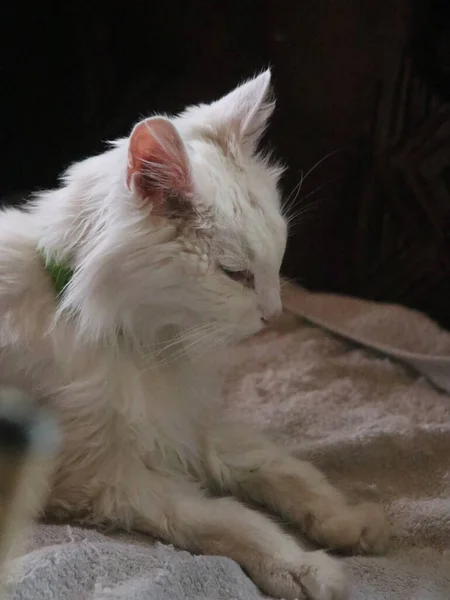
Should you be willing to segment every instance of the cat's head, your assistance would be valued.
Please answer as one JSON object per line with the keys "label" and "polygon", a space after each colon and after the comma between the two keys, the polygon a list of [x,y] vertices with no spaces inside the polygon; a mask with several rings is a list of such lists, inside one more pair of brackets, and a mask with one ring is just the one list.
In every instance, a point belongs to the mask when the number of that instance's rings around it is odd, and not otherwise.
{"label": "cat's head", "polygon": [[[116,290],[109,289],[109,298],[123,296],[123,313],[134,304],[142,322],[149,319],[160,325],[174,325],[192,330],[197,327],[199,336],[235,341],[258,331],[281,313],[279,272],[286,244],[286,223],[281,214],[278,180],[282,170],[256,151],[274,106],[270,83],[270,72],[266,71],[212,104],[191,107],[175,118],[155,117],[138,122],[127,140],[119,143],[127,149],[126,173],[122,173],[124,195],[120,210],[115,214],[116,237],[104,251],[111,259],[108,269],[110,285],[116,280]],[[96,239],[94,252],[99,256],[101,241]]]}

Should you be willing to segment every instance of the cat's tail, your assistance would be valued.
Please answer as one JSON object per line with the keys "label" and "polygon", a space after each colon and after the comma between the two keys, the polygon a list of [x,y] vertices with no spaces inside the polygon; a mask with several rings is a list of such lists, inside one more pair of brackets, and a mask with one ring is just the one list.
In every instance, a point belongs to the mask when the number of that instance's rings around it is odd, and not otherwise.
{"label": "cat's tail", "polygon": [[49,489],[49,478],[59,442],[57,428],[51,416],[45,411],[37,407],[36,403],[24,392],[15,388],[0,386],[0,598],[4,596],[5,568],[7,561],[16,556],[19,552],[33,521],[41,510]]}

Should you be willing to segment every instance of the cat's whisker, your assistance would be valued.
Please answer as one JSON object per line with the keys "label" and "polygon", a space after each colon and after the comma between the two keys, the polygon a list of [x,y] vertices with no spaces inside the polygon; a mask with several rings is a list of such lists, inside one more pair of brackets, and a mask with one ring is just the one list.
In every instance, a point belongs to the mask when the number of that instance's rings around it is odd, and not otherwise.
{"label": "cat's whisker", "polygon": [[[303,202],[317,192],[325,187],[326,183],[319,184],[316,188],[300,198],[300,202]],[[317,199],[314,199],[313,203],[317,202]]]}
{"label": "cat's whisker", "polygon": [[[321,189],[325,187],[326,183],[322,183],[313,190],[304,196],[299,199],[297,203],[296,202],[297,197],[296,197],[291,205],[288,210],[284,212],[284,218],[289,222],[295,214],[294,210],[303,209],[308,209],[313,206],[316,207],[318,201],[316,197],[313,201],[304,206],[303,205],[306,199],[310,198],[314,194]],[[298,205],[300,202],[302,205],[300,206],[296,206],[295,207],[295,203]]]}
{"label": "cat's whisker", "polygon": [[[229,338],[233,332],[233,328],[228,325],[223,325],[219,327],[216,326],[209,336],[205,337],[201,342],[201,346],[200,351],[196,354],[196,358],[202,356],[213,349],[221,345],[224,340]],[[191,346],[191,351],[200,345],[197,342]],[[221,336],[222,333],[229,334],[229,336],[225,335]]]}
{"label": "cat's whisker", "polygon": [[286,216],[286,211],[287,213],[295,202],[301,189],[303,182],[303,171],[301,171],[301,176],[300,180],[294,187],[285,201],[283,205],[282,212],[283,216]]}
{"label": "cat's whisker", "polygon": [[[290,193],[287,199],[284,203],[282,210],[283,217],[290,220],[290,212],[296,203],[300,192],[307,177],[311,175],[322,163],[332,156],[342,151],[342,149],[337,149],[330,152],[325,155],[314,164],[305,174],[301,170],[301,177],[299,182],[293,189]],[[324,185],[323,183],[322,185],[306,195],[301,201],[303,201],[314,193]]]}
{"label": "cat's whisker", "polygon": [[141,349],[139,352],[140,357],[144,366],[143,371],[147,369],[149,365],[153,364],[154,365],[158,357],[174,346],[180,346],[183,342],[185,340],[205,332],[207,332],[210,327],[210,323],[200,325],[185,329],[181,332],[178,333],[173,337],[166,340],[154,341],[151,345]]}
{"label": "cat's whisker", "polygon": [[280,288],[281,290],[285,287],[290,284],[294,284],[295,282],[295,280],[294,279],[283,276],[280,281]]}
{"label": "cat's whisker", "polygon": [[[177,334],[172,337],[165,339],[155,340],[151,342],[150,347],[151,348],[164,347],[169,343],[175,340],[179,339],[179,334],[177,331]],[[196,326],[191,328],[187,328],[183,329],[184,334],[185,333],[189,333],[191,331],[195,331],[203,327],[203,325],[201,326]]]}
{"label": "cat's whisker", "polygon": [[162,360],[156,362],[156,366],[160,367],[169,365],[188,354],[187,350],[191,349],[196,346],[205,342],[209,338],[217,333],[216,327],[211,323],[211,330],[206,332],[201,336],[199,336],[188,344],[184,343],[180,343],[180,348]]}
{"label": "cat's whisker", "polygon": [[195,355],[197,359],[216,349],[217,348],[227,344],[233,333],[233,328],[227,327],[223,327],[220,331],[220,329],[215,333],[220,334],[222,331],[225,335],[214,337],[213,336],[211,341],[207,344],[202,345],[199,352]]}
{"label": "cat's whisker", "polygon": [[326,154],[313,165],[306,173],[303,179],[303,181],[315,170],[325,161],[332,156],[342,151],[344,149],[340,148],[332,151]]}
{"label": "cat's whisker", "polygon": [[[191,343],[197,342],[197,340],[201,340],[204,335],[208,335],[212,326],[208,323],[208,327],[202,328],[200,331],[194,332],[189,336],[185,335],[176,337],[166,343],[164,347],[154,352],[147,355],[144,362],[144,370],[150,366],[154,367],[159,366],[172,356],[177,355],[183,356],[184,350],[183,350],[186,341],[192,339]],[[167,351],[175,347],[175,348],[172,354],[166,355]]]}
{"label": "cat's whisker", "polygon": [[298,222],[299,218],[317,211],[319,208],[318,204],[324,200],[324,198],[320,198],[322,199],[317,199],[317,201],[313,203],[307,204],[309,205],[299,207],[296,212],[295,212],[288,216],[287,222],[290,226],[294,223]]}
{"label": "cat's whisker", "polygon": [[190,337],[208,330],[211,326],[211,323],[207,323],[197,326],[191,328],[185,329],[169,340],[156,342],[152,345],[161,347],[154,353],[151,354],[152,358],[161,354],[167,351],[171,347],[175,345],[183,343],[184,340],[190,338]]}

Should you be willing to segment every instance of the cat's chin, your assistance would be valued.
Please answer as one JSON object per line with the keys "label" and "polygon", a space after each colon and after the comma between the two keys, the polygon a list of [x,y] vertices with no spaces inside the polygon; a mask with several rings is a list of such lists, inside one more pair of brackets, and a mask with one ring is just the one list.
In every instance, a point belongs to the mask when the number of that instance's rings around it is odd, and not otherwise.
{"label": "cat's chin", "polygon": [[227,344],[227,346],[234,345],[239,344],[237,343],[243,342],[256,335],[265,329],[266,326],[258,324],[253,327],[246,327],[242,326],[237,328],[235,336]]}

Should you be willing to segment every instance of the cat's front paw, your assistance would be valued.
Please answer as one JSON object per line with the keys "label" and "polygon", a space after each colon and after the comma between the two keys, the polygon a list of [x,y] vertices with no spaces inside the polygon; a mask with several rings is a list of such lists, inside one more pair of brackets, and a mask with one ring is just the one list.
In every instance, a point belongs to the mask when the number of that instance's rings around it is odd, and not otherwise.
{"label": "cat's front paw", "polygon": [[275,598],[283,598],[283,600],[346,600],[348,592],[347,579],[342,565],[339,561],[330,557],[322,551],[304,552],[294,561],[280,562],[274,559],[268,559],[257,561],[257,566],[249,569],[249,573],[257,585],[266,593]]}
{"label": "cat's front paw", "polygon": [[316,522],[314,527],[315,533],[314,537],[327,548],[346,552],[366,554],[379,554],[386,550],[389,539],[389,527],[383,511],[380,506],[373,503],[362,503],[355,506],[349,506],[332,516],[327,518],[320,522]]}

